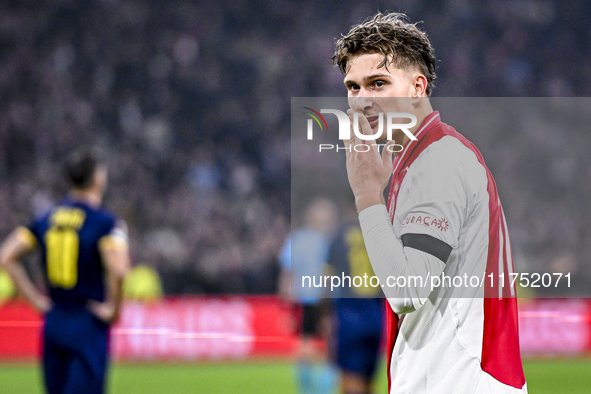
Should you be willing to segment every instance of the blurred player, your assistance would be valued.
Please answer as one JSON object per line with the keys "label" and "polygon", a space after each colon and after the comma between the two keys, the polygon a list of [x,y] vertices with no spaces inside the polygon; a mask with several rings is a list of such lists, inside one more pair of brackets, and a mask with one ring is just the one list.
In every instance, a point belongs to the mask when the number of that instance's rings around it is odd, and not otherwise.
{"label": "blurred player", "polygon": [[[428,37],[401,14],[378,14],[373,18],[355,27],[337,41],[334,61],[343,73],[351,107],[349,113],[351,124],[358,113],[361,134],[374,135],[381,127],[379,113],[410,113],[417,119],[416,126],[409,126],[410,136],[401,129],[395,131],[380,154],[376,143],[365,153],[352,147],[368,142],[352,132],[350,140],[345,141],[348,178],[355,196],[362,231],[372,266],[387,296],[388,366],[390,393],[495,393],[526,393],[527,389],[520,356],[515,289],[509,282],[468,286],[437,285],[433,287],[416,285],[417,277],[426,284],[433,277],[476,277],[507,278],[513,269],[508,230],[494,180],[475,146],[442,121],[438,112],[433,111],[429,99],[435,77],[435,58]],[[410,285],[386,286],[388,278],[403,278]],[[391,186],[387,208],[382,193],[391,177]],[[400,152],[392,165],[392,151]]]}
{"label": "blurred player", "polygon": [[[341,389],[343,394],[367,394],[371,392],[372,381],[380,353],[380,347],[383,330],[384,300],[381,296],[381,288],[369,286],[354,287],[343,286],[341,289],[340,298],[334,299],[334,313],[336,317],[336,361],[341,371]],[[344,223],[339,230],[330,247],[328,263],[332,269],[330,274],[339,276],[360,277],[373,277],[374,273],[366,250],[354,205],[350,203],[346,209]]]}
{"label": "blurred player", "polygon": [[[0,248],[1,264],[10,275],[19,291],[45,318],[43,338],[43,366],[45,383],[48,394],[103,393],[108,359],[108,339],[109,327],[118,317],[122,296],[122,282],[129,268],[129,262],[126,230],[124,224],[102,208],[102,199],[107,183],[107,171],[96,149],[74,151],[67,159],[65,173],[71,188],[70,195],[29,226],[16,228]],[[35,287],[19,261],[36,248],[40,249],[46,281],[49,289],[49,298]]]}
{"label": "blurred player", "polygon": [[[335,379],[332,368],[327,362],[325,353],[318,346],[318,339],[326,338],[328,326],[325,322],[325,314],[322,309],[324,305],[321,301],[324,289],[320,288],[303,289],[291,286],[292,280],[299,281],[303,275],[317,276],[324,275],[326,270],[330,238],[336,222],[336,207],[331,201],[319,198],[314,200],[306,210],[305,215],[305,225],[292,233],[285,243],[280,256],[280,261],[282,268],[280,291],[285,298],[295,299],[296,303],[300,305],[302,310],[301,345],[299,350],[298,379],[301,394],[323,394],[332,392]],[[291,288],[297,289],[292,293]]]}

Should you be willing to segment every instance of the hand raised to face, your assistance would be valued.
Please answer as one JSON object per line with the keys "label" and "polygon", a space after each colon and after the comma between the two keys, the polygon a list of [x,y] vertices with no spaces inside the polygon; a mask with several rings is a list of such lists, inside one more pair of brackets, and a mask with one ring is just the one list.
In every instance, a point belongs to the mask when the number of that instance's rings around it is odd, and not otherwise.
{"label": "hand raised to face", "polygon": [[[370,206],[378,204],[384,204],[383,192],[389,180],[392,173],[392,146],[396,143],[393,141],[388,141],[380,154],[378,146],[375,142],[362,140],[351,130],[350,136],[350,140],[344,140],[346,155],[346,165],[349,183],[355,196],[356,205],[359,212]],[[367,135],[373,134],[369,123],[366,117],[362,114],[358,114],[359,126],[362,134]],[[351,128],[353,128],[354,113],[353,110],[348,110],[348,115],[350,119]]]}

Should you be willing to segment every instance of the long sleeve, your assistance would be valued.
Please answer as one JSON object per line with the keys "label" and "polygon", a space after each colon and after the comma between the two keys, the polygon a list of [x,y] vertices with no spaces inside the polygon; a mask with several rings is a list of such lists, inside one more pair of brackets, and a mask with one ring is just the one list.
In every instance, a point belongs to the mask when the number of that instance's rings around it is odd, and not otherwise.
{"label": "long sleeve", "polygon": [[394,312],[399,313],[410,313],[422,306],[431,292],[430,284],[430,277],[440,275],[446,265],[441,260],[429,254],[410,247],[404,247],[402,242],[396,237],[385,205],[379,204],[364,209],[359,215],[359,219],[365,242],[366,247],[373,269]]}

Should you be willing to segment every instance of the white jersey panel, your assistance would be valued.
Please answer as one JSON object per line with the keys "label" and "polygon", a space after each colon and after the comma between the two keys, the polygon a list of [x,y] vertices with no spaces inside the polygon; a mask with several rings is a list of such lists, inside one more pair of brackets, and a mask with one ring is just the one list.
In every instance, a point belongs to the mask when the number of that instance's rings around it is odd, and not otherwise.
{"label": "white jersey panel", "polygon": [[[489,197],[487,189],[488,182],[486,170],[479,162],[475,154],[457,139],[451,136],[446,136],[429,145],[408,168],[399,190],[393,224],[395,235],[399,238],[405,234],[425,234],[445,242],[453,248],[444,268],[444,274],[449,277],[476,277],[482,279],[486,271],[489,236]],[[516,389],[499,382],[481,369],[484,315],[484,288],[477,286],[440,288],[434,290],[428,300],[417,310],[404,316],[393,351],[391,363],[391,394],[398,393],[418,394],[423,393],[506,393],[527,392],[526,388]]]}

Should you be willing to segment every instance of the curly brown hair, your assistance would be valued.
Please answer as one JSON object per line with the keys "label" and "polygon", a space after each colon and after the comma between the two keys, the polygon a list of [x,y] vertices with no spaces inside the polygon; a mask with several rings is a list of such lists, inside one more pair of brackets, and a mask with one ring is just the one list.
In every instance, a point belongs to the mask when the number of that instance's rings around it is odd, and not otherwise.
{"label": "curly brown hair", "polygon": [[343,75],[347,74],[350,66],[349,61],[351,57],[363,53],[378,53],[385,57],[377,68],[386,67],[391,64],[400,69],[407,69],[415,67],[427,78],[426,94],[430,96],[434,87],[434,82],[436,78],[434,50],[426,34],[409,21],[408,17],[402,13],[377,14],[358,25],[352,27],[348,34],[337,40],[335,52],[332,58],[333,64],[338,67]]}

